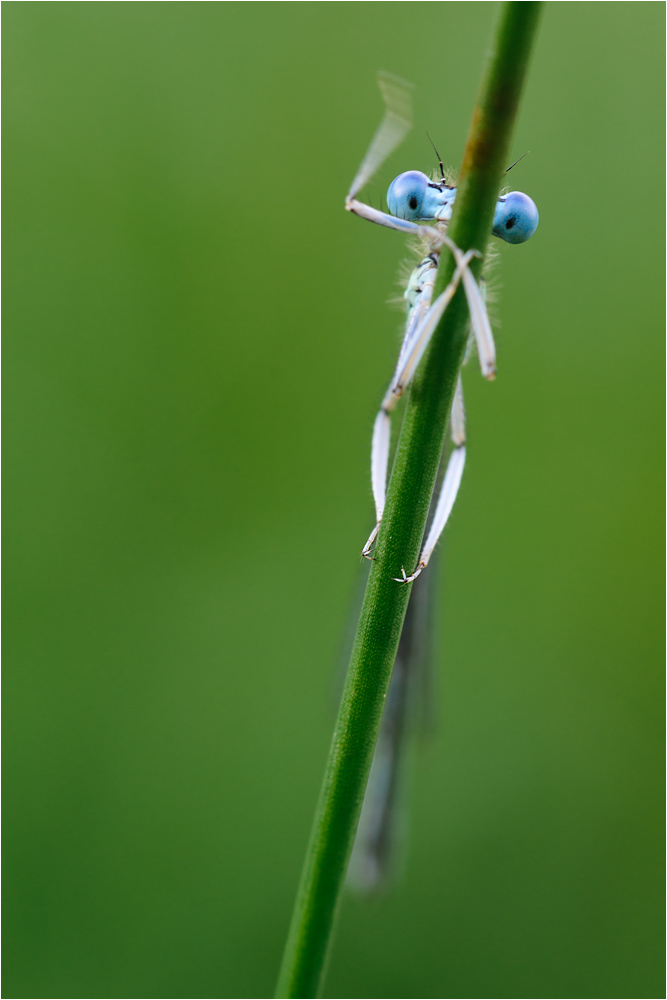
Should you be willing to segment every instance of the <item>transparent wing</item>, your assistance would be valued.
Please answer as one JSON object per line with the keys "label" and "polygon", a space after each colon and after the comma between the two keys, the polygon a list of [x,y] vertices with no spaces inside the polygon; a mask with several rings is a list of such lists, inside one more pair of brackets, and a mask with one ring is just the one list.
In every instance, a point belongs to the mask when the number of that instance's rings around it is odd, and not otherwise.
{"label": "transparent wing", "polygon": [[383,714],[382,721],[347,876],[347,886],[360,895],[372,894],[385,888],[400,867],[400,844],[405,824],[401,822],[406,768],[409,767],[410,745],[418,731],[428,732],[433,730],[434,648],[435,616],[437,612],[438,573],[431,572],[425,586],[416,587],[412,592]]}
{"label": "transparent wing", "polygon": [[403,140],[412,127],[412,92],[414,85],[392,74],[382,72],[378,73],[378,82],[385,104],[385,114],[350,188],[348,199],[354,198],[376,172],[387,157]]}

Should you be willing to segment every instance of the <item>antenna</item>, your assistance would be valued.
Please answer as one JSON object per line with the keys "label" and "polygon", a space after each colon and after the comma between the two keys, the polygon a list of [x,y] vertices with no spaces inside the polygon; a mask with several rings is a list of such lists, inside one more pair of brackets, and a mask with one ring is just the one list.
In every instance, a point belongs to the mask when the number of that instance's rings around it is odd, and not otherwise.
{"label": "antenna", "polygon": [[433,141],[430,136],[427,130],[426,132],[427,136],[433,148],[439,163],[439,167],[442,179],[444,180],[445,178],[443,163]]}
{"label": "antenna", "polygon": [[505,173],[507,173],[531,151],[528,151],[523,154],[516,160],[507,168],[506,169]]}

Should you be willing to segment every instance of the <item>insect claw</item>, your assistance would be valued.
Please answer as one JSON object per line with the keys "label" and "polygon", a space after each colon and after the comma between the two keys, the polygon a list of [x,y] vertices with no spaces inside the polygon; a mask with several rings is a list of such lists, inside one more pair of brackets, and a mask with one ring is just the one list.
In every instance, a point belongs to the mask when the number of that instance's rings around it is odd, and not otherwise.
{"label": "insect claw", "polygon": [[397,582],[405,584],[413,582],[421,573],[425,567],[424,563],[420,562],[417,567],[414,573],[409,576],[406,575],[404,567],[401,567],[402,578],[392,578]]}
{"label": "insect claw", "polygon": [[374,543],[378,534],[380,526],[380,521],[378,521],[373,531],[363,547],[361,554],[363,558],[373,559],[372,553],[374,552]]}

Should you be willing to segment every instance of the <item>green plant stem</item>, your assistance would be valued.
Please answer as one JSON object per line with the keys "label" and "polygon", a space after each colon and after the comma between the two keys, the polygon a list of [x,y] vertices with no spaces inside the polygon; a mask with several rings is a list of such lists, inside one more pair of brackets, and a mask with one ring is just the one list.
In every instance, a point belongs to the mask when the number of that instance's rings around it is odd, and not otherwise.
{"label": "green plant stem", "polygon": [[[318,997],[330,948],[333,927],[379,729],[384,704],[412,585],[395,583],[403,565],[411,573],[416,565],[444,444],[448,418],[467,340],[468,312],[461,286],[445,313],[412,386],[399,439],[380,532],[304,866],[278,984],[276,997]],[[509,149],[511,135],[541,6],[538,2],[508,2],[503,4],[469,133],[449,235],[460,248],[485,250]],[[453,274],[454,262],[450,253],[443,251],[434,295],[444,288]],[[479,271],[481,260],[472,266]]]}

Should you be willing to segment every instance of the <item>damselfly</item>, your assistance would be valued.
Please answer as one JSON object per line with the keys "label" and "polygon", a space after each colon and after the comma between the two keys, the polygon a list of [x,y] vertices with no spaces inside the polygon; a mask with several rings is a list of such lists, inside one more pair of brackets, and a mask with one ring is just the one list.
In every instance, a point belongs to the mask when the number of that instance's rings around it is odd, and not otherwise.
{"label": "damselfly", "polygon": [[[482,256],[475,248],[464,253],[446,234],[456,195],[456,186],[447,179],[439,156],[439,175],[432,178],[417,170],[404,172],[393,180],[387,192],[388,214],[356,200],[356,196],[412,127],[411,85],[392,75],[381,73],[378,80],[385,104],[385,114],[352,184],[345,203],[346,209],[368,220],[420,239],[422,259],[410,276],[405,293],[407,309],[406,327],[396,368],[374,424],[371,453],[371,479],[377,522],[361,553],[370,559],[384,512],[390,447],[390,416],[415,373],[434,332],[460,282],[463,286],[469,309],[471,330],[466,360],[475,344],[483,376],[495,378],[495,348],[483,292],[468,267],[473,257]],[[415,677],[423,679],[426,638],[419,633],[427,624],[428,594],[413,594],[388,694],[350,869],[353,880],[360,888],[375,889],[385,873],[390,844],[388,827],[396,797],[402,746],[409,729],[410,689]],[[408,575],[403,567],[398,584],[413,582],[427,566],[451,512],[461,481],[465,460],[465,416],[462,385],[459,376],[450,417],[450,433],[453,445],[429,528],[416,568]],[[533,199],[521,192],[507,192],[498,198],[491,233],[508,243],[523,243],[533,235],[540,219]],[[445,245],[455,257],[456,268],[448,287],[432,302],[440,251]]]}

